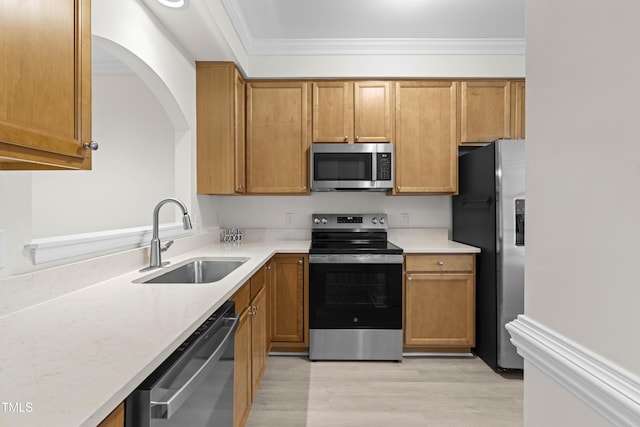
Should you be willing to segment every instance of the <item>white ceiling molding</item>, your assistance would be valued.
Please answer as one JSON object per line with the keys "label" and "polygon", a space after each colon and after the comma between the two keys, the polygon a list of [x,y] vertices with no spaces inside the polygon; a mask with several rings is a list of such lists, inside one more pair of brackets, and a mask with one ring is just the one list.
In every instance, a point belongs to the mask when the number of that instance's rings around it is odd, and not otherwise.
{"label": "white ceiling molding", "polygon": [[525,38],[365,38],[289,38],[285,39],[269,38],[254,38],[243,12],[237,0],[220,0],[248,56],[296,56],[319,55],[395,55],[525,55]]}
{"label": "white ceiling molding", "polygon": [[373,54],[396,55],[525,55],[525,39],[464,39],[460,38],[450,39],[358,39],[350,38],[348,39],[261,39],[243,40],[247,53],[253,56],[266,56],[271,55],[280,56],[331,55],[369,55]]}

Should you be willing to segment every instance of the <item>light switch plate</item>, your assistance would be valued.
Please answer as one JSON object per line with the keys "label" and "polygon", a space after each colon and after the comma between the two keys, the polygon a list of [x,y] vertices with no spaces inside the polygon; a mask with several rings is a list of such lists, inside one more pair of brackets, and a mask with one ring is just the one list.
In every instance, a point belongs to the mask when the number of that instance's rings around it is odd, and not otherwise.
{"label": "light switch plate", "polygon": [[0,230],[0,268],[5,268],[6,248],[6,243],[5,232],[4,230]]}
{"label": "light switch plate", "polygon": [[408,226],[409,224],[409,214],[407,213],[401,213],[401,225],[404,226]]}

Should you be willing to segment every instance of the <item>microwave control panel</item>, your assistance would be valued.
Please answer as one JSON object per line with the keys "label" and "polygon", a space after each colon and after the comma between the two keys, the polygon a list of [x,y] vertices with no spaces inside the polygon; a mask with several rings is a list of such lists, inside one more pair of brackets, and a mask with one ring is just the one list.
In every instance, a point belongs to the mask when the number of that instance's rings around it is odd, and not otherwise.
{"label": "microwave control panel", "polygon": [[391,153],[377,153],[377,180],[391,180],[392,171],[391,162]]}

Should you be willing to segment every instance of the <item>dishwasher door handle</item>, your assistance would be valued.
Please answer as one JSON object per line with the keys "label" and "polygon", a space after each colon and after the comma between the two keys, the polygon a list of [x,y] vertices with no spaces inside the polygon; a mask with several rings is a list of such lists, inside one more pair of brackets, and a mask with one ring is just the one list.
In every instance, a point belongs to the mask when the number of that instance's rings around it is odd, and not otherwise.
{"label": "dishwasher door handle", "polygon": [[162,401],[151,401],[151,418],[158,419],[168,419],[172,417],[202,382],[220,359],[226,350],[233,338],[239,322],[239,316],[236,314],[225,318],[225,322],[231,323],[228,330],[223,339],[213,352],[193,375],[178,389],[170,396]]}

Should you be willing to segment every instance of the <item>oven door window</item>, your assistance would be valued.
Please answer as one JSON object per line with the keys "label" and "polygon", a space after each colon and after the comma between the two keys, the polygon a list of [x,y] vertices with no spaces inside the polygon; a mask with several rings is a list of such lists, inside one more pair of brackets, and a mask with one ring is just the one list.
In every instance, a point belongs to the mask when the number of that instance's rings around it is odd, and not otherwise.
{"label": "oven door window", "polygon": [[402,309],[401,264],[310,264],[310,328],[315,329],[402,329]]}
{"label": "oven door window", "polygon": [[372,181],[372,157],[371,153],[315,153],[314,158],[314,175],[313,179],[316,181]]}

